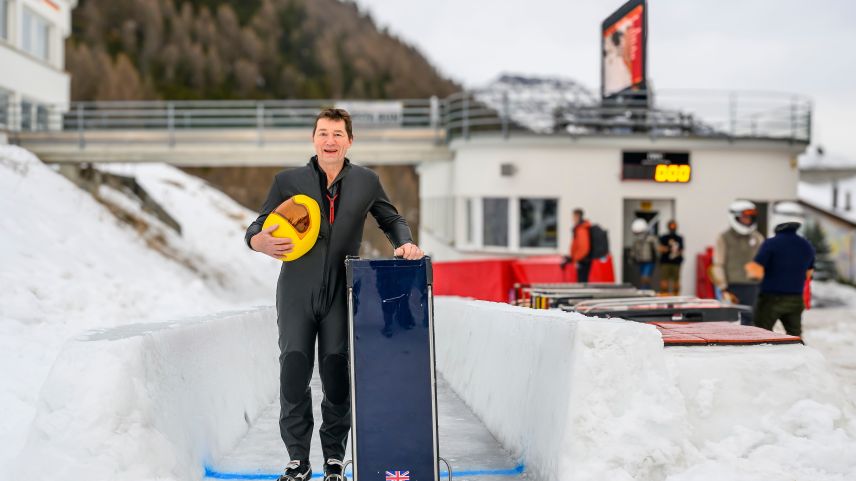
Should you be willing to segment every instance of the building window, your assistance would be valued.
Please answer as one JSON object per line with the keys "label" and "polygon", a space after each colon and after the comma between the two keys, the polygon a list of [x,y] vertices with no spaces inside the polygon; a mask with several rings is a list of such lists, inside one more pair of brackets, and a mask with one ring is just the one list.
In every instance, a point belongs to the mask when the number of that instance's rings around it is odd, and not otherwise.
{"label": "building window", "polygon": [[521,198],[519,202],[520,214],[519,218],[520,236],[520,247],[542,247],[553,248],[557,247],[557,222],[558,200],[547,198]]}
{"label": "building window", "polygon": [[0,39],[8,40],[8,29],[9,31],[8,23],[9,13],[8,15],[9,8],[9,4],[8,0],[0,0]]}
{"label": "building window", "polygon": [[43,105],[37,104],[35,107],[35,130],[39,130],[42,131],[47,130],[48,124],[48,111],[47,107]]}
{"label": "building window", "polygon": [[24,50],[34,56],[44,60],[49,60],[49,49],[50,25],[47,20],[25,8],[23,12],[22,46]]}
{"label": "building window", "polygon": [[484,198],[482,203],[483,207],[483,246],[509,247],[509,200],[506,198]]}
{"label": "building window", "polygon": [[0,89],[0,127],[8,128],[9,127],[11,100],[11,94],[7,91]]}
{"label": "building window", "polygon": [[33,103],[25,100],[21,102],[21,109],[20,113],[21,127],[22,130],[33,130],[33,117],[32,113],[33,109]]}
{"label": "building window", "polygon": [[833,183],[832,190],[832,209],[834,210],[838,209],[838,187],[837,183]]}
{"label": "building window", "polygon": [[852,208],[851,200],[851,191],[847,191],[845,194],[845,203],[844,210],[849,212]]}
{"label": "building window", "polygon": [[465,204],[466,240],[466,245],[473,245],[476,241],[475,233],[476,229],[474,207],[475,209],[475,201],[471,198],[467,198]]}

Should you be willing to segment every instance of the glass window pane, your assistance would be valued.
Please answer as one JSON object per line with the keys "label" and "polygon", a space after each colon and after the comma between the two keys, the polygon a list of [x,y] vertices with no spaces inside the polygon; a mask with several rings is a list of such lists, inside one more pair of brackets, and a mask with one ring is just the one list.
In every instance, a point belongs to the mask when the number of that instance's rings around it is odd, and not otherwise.
{"label": "glass window pane", "polygon": [[520,200],[520,247],[557,247],[557,214],[558,200],[542,198],[525,198]]}
{"label": "glass window pane", "polygon": [[24,9],[23,16],[22,43],[22,47],[26,52],[31,52],[32,48],[32,24],[31,26],[33,20],[32,15],[27,9]]}
{"label": "glass window pane", "polygon": [[43,105],[36,105],[36,130],[47,130],[48,122],[48,109]]}
{"label": "glass window pane", "polygon": [[33,126],[32,117],[32,111],[33,103],[24,100],[21,104],[21,126],[22,130],[31,130]]}
{"label": "glass window pane", "polygon": [[39,58],[47,60],[48,56],[50,28],[48,21],[27,9],[24,9],[23,16],[23,27],[22,36],[23,42],[22,46],[25,51]]}
{"label": "glass window pane", "polygon": [[466,212],[465,218],[466,222],[466,245],[472,245],[475,241],[475,228],[474,217],[473,213],[474,205],[473,199],[467,198],[465,204],[466,204],[465,208]]}
{"label": "glass window pane", "polygon": [[0,0],[0,39],[8,40],[8,0]]}
{"label": "glass window pane", "polygon": [[509,202],[507,198],[483,198],[483,245],[490,246],[508,247],[508,224]]}
{"label": "glass window pane", "polygon": [[9,92],[0,89],[0,126],[4,127],[8,126],[10,113],[9,114],[10,106],[10,96]]}

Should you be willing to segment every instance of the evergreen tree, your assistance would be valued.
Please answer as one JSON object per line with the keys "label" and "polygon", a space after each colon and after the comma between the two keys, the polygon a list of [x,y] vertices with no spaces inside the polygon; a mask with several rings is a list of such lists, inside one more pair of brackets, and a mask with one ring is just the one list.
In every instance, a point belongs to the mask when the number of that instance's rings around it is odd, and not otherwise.
{"label": "evergreen tree", "polygon": [[826,233],[817,221],[813,222],[807,222],[804,231],[805,238],[809,241],[814,248],[817,258],[827,257],[831,253],[831,249],[827,240]]}
{"label": "evergreen tree", "polygon": [[72,76],[72,100],[165,99],[361,98],[406,98],[447,95],[459,89],[454,83],[442,77],[418,51],[376,26],[372,18],[351,2],[336,0],[81,0],[72,15],[72,33],[66,45],[66,67]]}

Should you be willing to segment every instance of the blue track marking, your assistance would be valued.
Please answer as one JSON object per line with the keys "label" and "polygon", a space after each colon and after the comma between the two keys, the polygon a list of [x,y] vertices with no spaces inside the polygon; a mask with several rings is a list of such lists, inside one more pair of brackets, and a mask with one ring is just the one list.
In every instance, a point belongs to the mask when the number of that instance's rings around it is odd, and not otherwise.
{"label": "blue track marking", "polygon": [[[281,474],[256,473],[220,472],[209,466],[205,466],[205,477],[212,479],[254,480],[277,480]],[[514,468],[490,470],[490,469],[453,471],[453,478],[457,477],[502,476],[516,476],[522,474],[525,469],[524,464],[520,464]],[[448,475],[446,471],[441,471],[440,475],[441,479],[445,479]],[[324,475],[320,473],[313,473],[312,478],[320,478]],[[351,474],[350,471],[345,474]]]}

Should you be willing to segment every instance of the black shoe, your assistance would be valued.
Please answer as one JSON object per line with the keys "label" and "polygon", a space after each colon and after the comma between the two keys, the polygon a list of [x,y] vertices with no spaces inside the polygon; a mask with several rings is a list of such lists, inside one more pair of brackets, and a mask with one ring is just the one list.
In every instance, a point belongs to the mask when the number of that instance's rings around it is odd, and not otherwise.
{"label": "black shoe", "polygon": [[347,481],[347,479],[344,475],[344,465],[342,461],[333,458],[329,458],[324,466],[324,481]]}
{"label": "black shoe", "polygon": [[311,467],[308,461],[304,460],[292,460],[287,465],[284,474],[280,476],[278,481],[309,481],[312,475]]}

